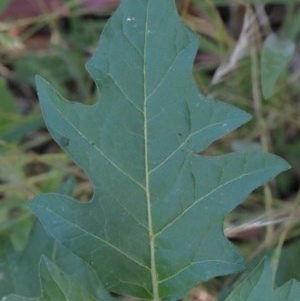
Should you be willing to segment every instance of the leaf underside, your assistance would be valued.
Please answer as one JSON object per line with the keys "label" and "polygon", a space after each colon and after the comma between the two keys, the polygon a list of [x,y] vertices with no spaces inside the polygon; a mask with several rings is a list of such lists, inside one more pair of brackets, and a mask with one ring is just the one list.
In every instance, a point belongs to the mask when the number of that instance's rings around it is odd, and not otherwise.
{"label": "leaf underside", "polygon": [[177,15],[173,0],[123,0],[104,30],[97,51],[87,65],[88,70],[101,92],[101,98],[96,104],[89,106],[66,100],[43,79],[37,78],[38,95],[46,124],[54,139],[88,175],[94,187],[94,194],[90,203],[80,203],[69,197],[59,194],[43,194],[33,200],[30,206],[50,234],[73,252],[91,265],[107,289],[122,294],[145,298],[171,300],[181,297],[194,284],[216,276],[236,272],[243,267],[243,261],[237,250],[223,235],[223,217],[239,204],[253,190],[289,167],[284,161],[273,155],[258,153],[242,153],[211,157],[198,154],[213,142],[249,120],[249,115],[228,104],[206,98],[199,93],[192,77],[192,64],[198,45],[198,37],[182,24]]}

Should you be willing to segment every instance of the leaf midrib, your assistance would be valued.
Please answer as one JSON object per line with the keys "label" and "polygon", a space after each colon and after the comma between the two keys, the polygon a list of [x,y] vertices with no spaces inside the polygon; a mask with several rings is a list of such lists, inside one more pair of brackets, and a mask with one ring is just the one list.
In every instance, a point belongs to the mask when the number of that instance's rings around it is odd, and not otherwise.
{"label": "leaf midrib", "polygon": [[158,283],[156,266],[155,245],[155,235],[153,229],[153,222],[151,201],[150,186],[149,158],[148,155],[148,125],[147,102],[149,97],[147,89],[147,76],[146,67],[147,45],[147,41],[149,9],[150,0],[147,4],[145,25],[144,44],[143,71],[144,105],[143,107],[144,111],[144,140],[145,162],[145,188],[147,208],[148,226],[149,236],[150,244],[149,242],[150,250],[150,266],[152,287],[153,301],[160,301],[159,294],[159,288]]}

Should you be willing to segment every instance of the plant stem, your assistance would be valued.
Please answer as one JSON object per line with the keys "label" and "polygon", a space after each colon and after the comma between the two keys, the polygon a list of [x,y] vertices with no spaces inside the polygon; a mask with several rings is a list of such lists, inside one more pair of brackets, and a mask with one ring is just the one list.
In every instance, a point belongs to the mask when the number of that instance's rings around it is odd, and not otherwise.
{"label": "plant stem", "polygon": [[[254,45],[251,50],[252,72],[252,90],[253,102],[254,110],[260,132],[260,141],[263,152],[268,152],[270,143],[268,128],[267,124],[263,116],[262,109],[262,96],[260,86],[259,59],[258,61],[257,49]],[[271,214],[273,205],[273,198],[271,190],[270,185],[266,184],[264,187],[264,197],[266,214],[267,218],[271,218]],[[274,225],[270,222],[266,227],[265,246],[269,246],[272,240],[274,229]]]}
{"label": "plant stem", "polygon": [[293,205],[290,210],[289,218],[288,218],[286,223],[283,224],[283,229],[279,238],[278,243],[273,254],[271,263],[273,270],[273,283],[274,285],[276,273],[278,268],[279,262],[280,257],[283,245],[287,237],[287,235],[292,226],[297,214],[297,209],[300,205],[300,190],[299,190],[296,197]]}

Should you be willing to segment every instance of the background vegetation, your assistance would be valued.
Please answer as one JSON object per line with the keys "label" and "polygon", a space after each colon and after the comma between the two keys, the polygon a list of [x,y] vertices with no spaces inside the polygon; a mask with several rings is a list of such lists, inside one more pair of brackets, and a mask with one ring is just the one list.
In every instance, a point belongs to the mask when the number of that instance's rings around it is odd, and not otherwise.
{"label": "background vegetation", "polygon": [[[207,151],[211,155],[238,150],[260,149],[280,155],[292,165],[292,170],[283,174],[272,183],[255,192],[245,203],[229,215],[224,226],[225,232],[238,246],[251,265],[264,255],[270,256],[274,273],[274,283],[279,286],[293,277],[300,280],[300,222],[300,138],[300,88],[299,84],[300,76],[299,40],[300,28],[300,5],[295,1],[268,1],[177,0],[178,10],[185,23],[200,34],[201,40],[194,67],[194,76],[200,90],[206,95],[232,103],[253,115],[253,120],[247,125],[210,147]],[[48,79],[67,99],[92,103],[97,99],[98,93],[83,66],[94,50],[102,28],[119,1],[113,0],[67,0],[63,1],[29,0],[1,0],[0,5],[0,199],[0,244],[9,240],[15,250],[22,251],[28,240],[34,220],[25,203],[41,192],[57,191],[63,182],[71,178],[74,197],[83,201],[89,200],[92,190],[87,178],[54,143],[44,126],[35,93],[34,77],[37,73]],[[220,301],[229,291],[236,278],[228,277],[214,280],[200,287],[195,288],[187,298],[198,300],[212,300],[217,294]]]}

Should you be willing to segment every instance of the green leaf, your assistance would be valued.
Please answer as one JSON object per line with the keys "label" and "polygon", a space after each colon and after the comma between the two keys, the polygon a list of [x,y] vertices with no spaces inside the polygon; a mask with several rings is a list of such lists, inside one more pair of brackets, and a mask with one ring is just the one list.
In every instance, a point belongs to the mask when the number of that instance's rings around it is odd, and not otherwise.
{"label": "green leaf", "polygon": [[30,214],[11,226],[10,232],[11,231],[12,232],[10,235],[10,239],[13,245],[15,250],[19,251],[23,251],[28,241],[28,240],[35,218],[33,218],[32,214]]}
{"label": "green leaf", "polygon": [[77,301],[96,301],[98,300],[89,295],[86,291],[82,289],[78,283],[74,282],[72,278],[66,274],[57,266],[47,258],[43,257],[40,264],[40,278],[42,286],[42,296],[39,298],[28,298],[15,295],[11,295],[2,299],[2,301],[20,301],[24,300],[31,301],[35,300],[38,301],[70,301],[68,300]]}
{"label": "green leaf", "polygon": [[14,98],[9,89],[4,78],[0,78],[0,91],[2,99],[2,100],[0,103],[1,121],[1,125],[5,120],[6,122],[5,114],[18,114],[18,109],[14,101]]}
{"label": "green leaf", "polygon": [[272,272],[270,267],[267,261],[262,261],[250,274],[244,282],[239,285],[226,299],[226,301],[258,301],[298,301],[300,294],[300,283],[293,280],[290,281],[283,286],[276,290],[273,290],[272,285]]}
{"label": "green leaf", "polygon": [[38,273],[39,260],[43,254],[49,257],[75,282],[80,283],[81,287],[95,297],[104,299],[106,301],[111,299],[108,293],[104,290],[102,285],[92,269],[76,256],[54,241],[44,230],[40,223],[36,222],[31,232],[28,243],[21,252],[16,251],[12,246],[8,239],[1,238],[0,243],[1,247],[0,252],[0,298],[6,295],[14,293],[28,297],[38,296],[41,294]]}
{"label": "green leaf", "polygon": [[276,35],[272,33],[266,39],[263,46],[261,58],[261,80],[262,90],[264,98],[269,98],[272,94],[277,81],[282,71],[286,66],[292,57],[294,53],[295,49],[295,45],[293,41],[288,39],[284,40]]}
{"label": "green leaf", "polygon": [[2,275],[0,283],[0,298],[8,294],[13,293],[21,294],[25,296],[38,296],[40,292],[40,286],[38,276],[38,268],[40,257],[43,252],[51,255],[54,245],[52,238],[47,239],[47,235],[39,222],[33,228],[29,239],[25,249],[20,252],[16,251],[8,239],[1,238],[0,261],[0,271]]}
{"label": "green leaf", "polygon": [[299,259],[300,249],[300,239],[298,238],[297,238],[284,245],[280,253],[280,257],[278,265],[278,267],[276,270],[276,275],[275,282],[277,286],[281,286],[282,285],[290,279],[293,278],[299,281],[300,281],[300,263]]}
{"label": "green leaf", "polygon": [[198,45],[198,37],[184,26],[178,16],[172,0],[123,0],[105,28],[96,53],[86,66],[101,92],[101,100],[90,106],[66,100],[43,79],[37,78],[38,93],[44,118],[53,137],[57,142],[89,176],[94,186],[94,195],[91,202],[79,203],[70,197],[59,194],[43,194],[33,200],[30,206],[50,234],[93,267],[107,289],[118,293],[157,300],[162,299],[169,300],[179,298],[196,283],[221,275],[236,272],[243,267],[243,261],[238,251],[223,235],[223,222],[225,215],[241,202],[254,189],[289,167],[287,163],[275,156],[256,152],[224,155],[217,157],[209,157],[198,154],[211,143],[249,120],[249,115],[230,105],[204,97],[198,90],[192,76],[192,64]]}

